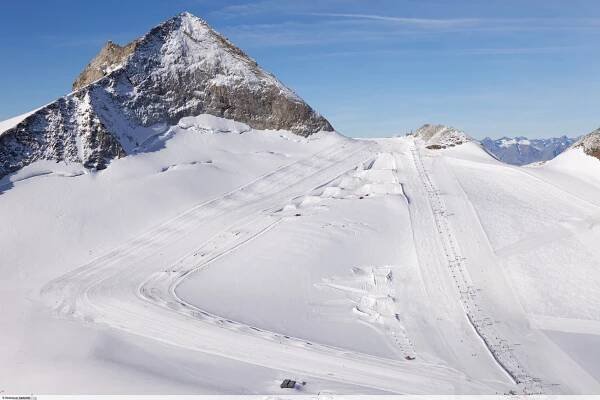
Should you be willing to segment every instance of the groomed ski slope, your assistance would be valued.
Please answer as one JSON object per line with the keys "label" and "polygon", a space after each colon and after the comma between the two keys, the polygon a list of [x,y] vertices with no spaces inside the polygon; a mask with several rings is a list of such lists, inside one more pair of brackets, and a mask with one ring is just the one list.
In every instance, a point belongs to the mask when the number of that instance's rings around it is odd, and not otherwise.
{"label": "groomed ski slope", "polygon": [[[600,215],[588,188],[573,196],[576,181],[556,178],[552,166],[522,169],[498,163],[472,142],[446,150],[426,150],[417,137],[365,141],[349,140],[330,133],[306,140],[285,133],[261,132],[204,117],[171,129],[151,145],[153,151],[114,162],[108,170],[93,175],[70,166],[34,165],[12,177],[0,199],[0,211],[13,228],[0,239],[12,255],[1,258],[9,278],[2,283],[6,301],[17,289],[25,292],[29,301],[18,303],[19,312],[7,312],[6,333],[15,342],[39,341],[36,332],[17,338],[44,314],[44,323],[60,332],[92,331],[104,338],[102,351],[113,355],[111,365],[99,365],[98,343],[73,340],[60,356],[47,349],[34,355],[5,348],[0,356],[21,365],[50,365],[62,357],[82,365],[82,377],[94,374],[95,392],[111,393],[116,378],[107,372],[111,367],[134,379],[119,382],[119,393],[282,393],[277,382],[286,377],[307,383],[295,390],[305,393],[410,393],[414,394],[533,393],[599,393],[598,366],[572,344],[597,337],[600,274],[593,270],[600,260],[592,245],[600,234],[592,221]],[[30,375],[28,391],[81,392],[59,374],[52,384],[38,374]],[[23,251],[34,227],[42,231],[52,227],[53,236],[29,253]],[[0,389],[17,392],[26,386],[18,377],[34,368],[24,366],[1,372],[17,378]],[[131,358],[114,356],[115,350],[132,349],[137,336],[145,347]],[[74,240],[80,221],[90,221],[81,241]],[[244,384],[230,387],[226,375],[243,376]],[[68,195],[48,194],[42,202],[39,198],[57,187]],[[23,201],[32,203],[21,212],[16,205]],[[154,382],[152,389],[143,389],[143,382]],[[46,317],[49,308],[60,319]],[[50,350],[57,343],[47,339]]]}

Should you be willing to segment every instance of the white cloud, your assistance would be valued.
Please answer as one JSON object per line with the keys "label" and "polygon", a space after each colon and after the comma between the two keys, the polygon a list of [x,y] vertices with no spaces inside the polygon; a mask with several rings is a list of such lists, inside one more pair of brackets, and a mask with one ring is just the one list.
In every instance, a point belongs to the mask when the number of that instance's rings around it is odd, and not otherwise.
{"label": "white cloud", "polygon": [[454,19],[441,19],[419,18],[413,18],[366,14],[355,14],[333,13],[314,13],[310,15],[325,17],[345,18],[356,19],[363,19],[381,21],[392,22],[404,25],[422,28],[441,28],[466,27],[479,25],[482,21],[481,19],[466,18]]}

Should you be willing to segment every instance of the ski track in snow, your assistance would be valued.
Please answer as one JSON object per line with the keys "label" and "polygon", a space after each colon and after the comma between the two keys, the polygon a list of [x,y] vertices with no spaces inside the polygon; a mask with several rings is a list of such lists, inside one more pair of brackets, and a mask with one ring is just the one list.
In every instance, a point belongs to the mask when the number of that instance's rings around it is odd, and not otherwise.
{"label": "ski track in snow", "polygon": [[[445,366],[419,361],[398,361],[307,342],[301,339],[269,332],[210,314],[181,300],[175,292],[177,285],[189,274],[205,267],[215,260],[272,228],[280,218],[274,214],[283,204],[337,177],[373,156],[367,142],[349,142],[344,145],[334,145],[310,157],[287,165],[219,198],[200,205],[141,235],[102,257],[48,284],[41,292],[59,314],[101,324],[182,347],[295,373],[299,376],[311,376],[398,393],[429,393],[433,385],[440,391],[450,393],[463,392],[494,393],[494,388],[470,381],[463,373]],[[157,271],[156,264],[164,266]]]}
{"label": "ski track in snow", "polygon": [[520,386],[525,394],[541,394],[543,390],[540,381],[532,376],[524,368],[513,352],[512,345],[497,332],[494,325],[494,318],[487,314],[478,300],[478,288],[474,286],[466,266],[467,260],[462,255],[456,239],[450,226],[449,213],[441,197],[440,191],[434,183],[424,165],[417,145],[413,143],[410,150],[414,164],[424,188],[434,217],[435,227],[442,245],[449,272],[460,295],[460,300],[466,316],[470,324],[481,339],[498,365],[505,371],[516,384]]}

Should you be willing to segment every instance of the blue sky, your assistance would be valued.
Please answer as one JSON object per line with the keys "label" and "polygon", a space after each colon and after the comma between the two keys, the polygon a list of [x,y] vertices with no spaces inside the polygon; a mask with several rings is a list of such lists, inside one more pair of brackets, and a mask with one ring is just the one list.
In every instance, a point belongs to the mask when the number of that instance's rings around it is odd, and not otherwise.
{"label": "blue sky", "polygon": [[182,11],[188,11],[205,19],[326,116],[339,131],[351,136],[386,136],[406,132],[428,122],[449,124],[462,129],[476,137],[523,135],[534,137],[583,134],[600,127],[600,0],[313,0],[291,1],[286,0],[230,1],[188,0],[19,1],[4,0],[0,5],[0,120],[28,111],[70,91],[71,82],[108,39],[123,44],[145,33],[153,26]]}

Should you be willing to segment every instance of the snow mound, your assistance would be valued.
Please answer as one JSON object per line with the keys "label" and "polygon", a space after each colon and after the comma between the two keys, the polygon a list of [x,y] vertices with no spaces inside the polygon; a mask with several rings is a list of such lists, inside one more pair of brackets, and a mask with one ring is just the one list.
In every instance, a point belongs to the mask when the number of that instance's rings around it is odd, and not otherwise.
{"label": "snow mound", "polygon": [[597,159],[586,153],[583,146],[579,146],[568,150],[546,163],[541,165],[540,167],[551,171],[563,173],[572,178],[583,181],[590,185],[600,187],[600,164]]}
{"label": "snow mound", "polygon": [[328,210],[327,200],[364,200],[371,198],[394,195],[405,196],[404,190],[399,180],[396,162],[392,154],[383,151],[369,161],[359,165],[354,169],[342,175],[328,184],[318,188],[308,194],[295,199],[279,211],[295,216],[299,216],[299,210],[311,211]]}

